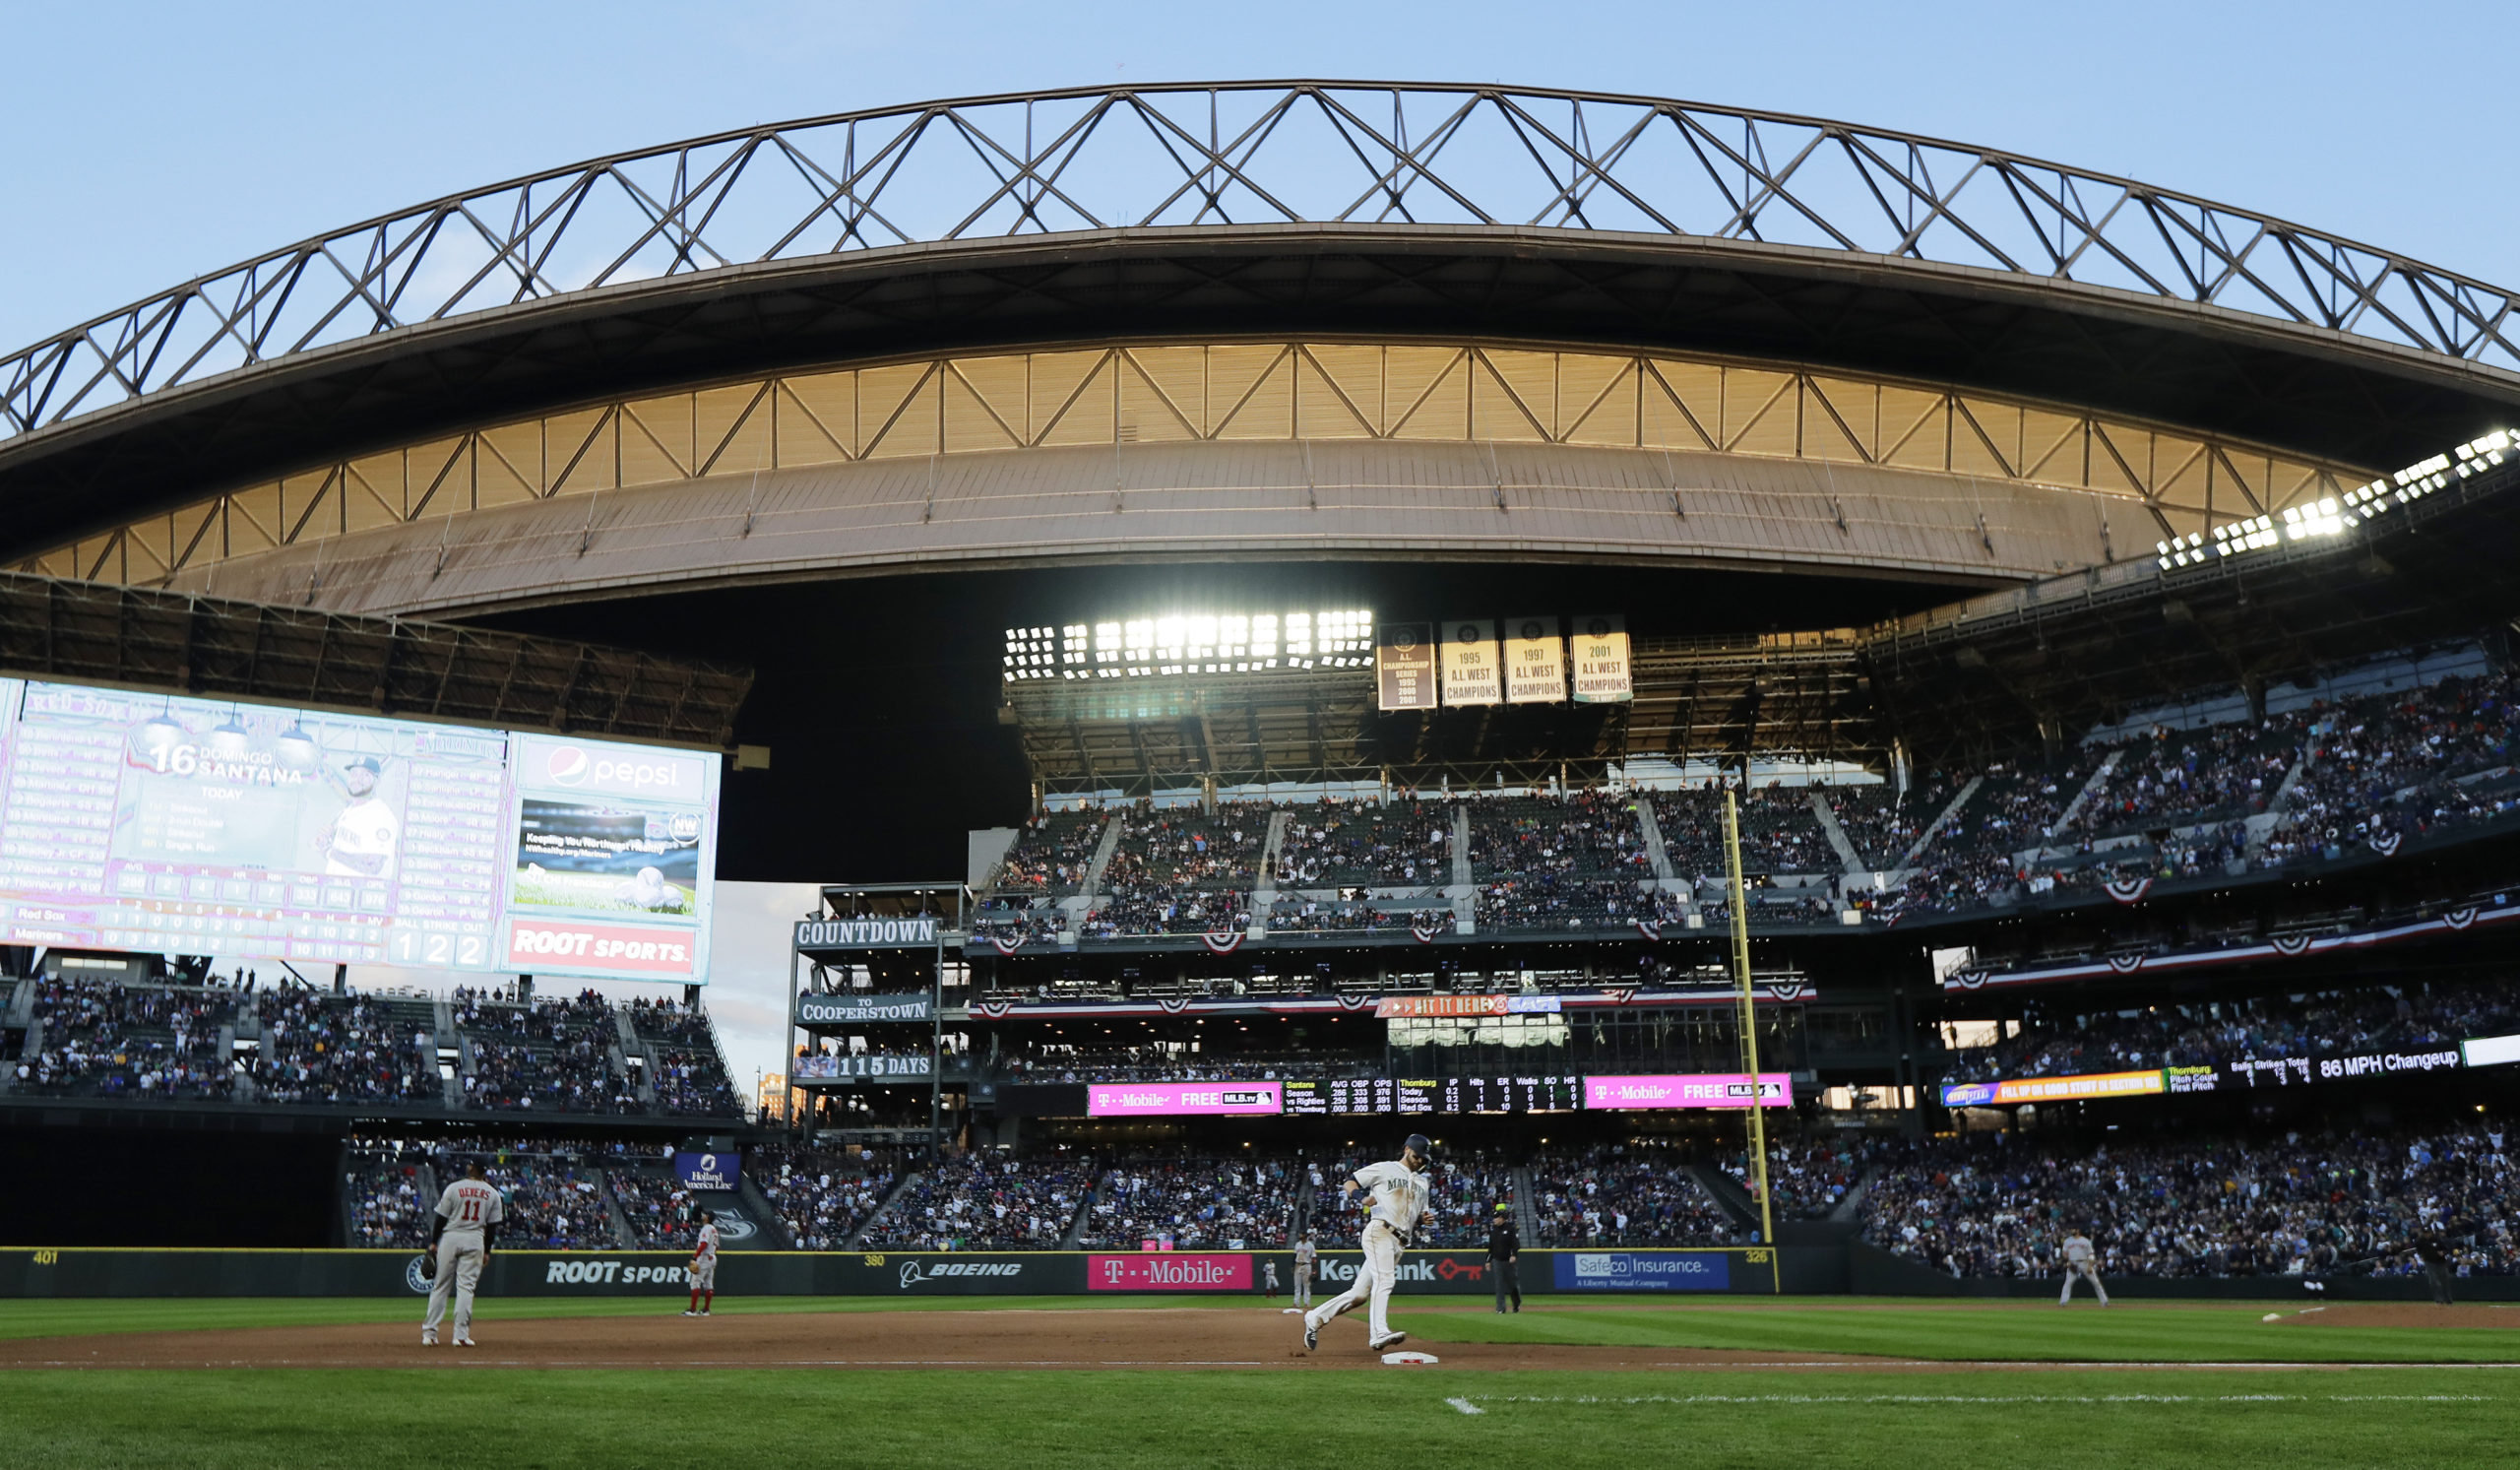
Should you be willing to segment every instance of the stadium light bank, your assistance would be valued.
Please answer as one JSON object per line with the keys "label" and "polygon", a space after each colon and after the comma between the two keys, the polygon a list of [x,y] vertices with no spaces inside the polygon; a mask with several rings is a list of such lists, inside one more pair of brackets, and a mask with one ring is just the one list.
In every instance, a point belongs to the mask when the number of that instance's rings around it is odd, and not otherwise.
{"label": "stadium light bank", "polygon": [[2157,543],[2158,565],[2164,571],[2279,546],[2286,543],[2340,536],[2350,527],[2366,522],[2495,466],[2520,449],[2520,430],[2498,429],[2446,453],[2438,454],[2336,497],[2324,497],[2313,504],[2288,507],[2278,516],[2263,515],[2215,527],[2210,534],[2200,532]]}
{"label": "stadium light bank", "polygon": [[1143,677],[1369,667],[1372,654],[1373,619],[1370,610],[1336,609],[1243,614],[1183,614],[1010,628],[1005,633],[1004,676],[1008,681]]}

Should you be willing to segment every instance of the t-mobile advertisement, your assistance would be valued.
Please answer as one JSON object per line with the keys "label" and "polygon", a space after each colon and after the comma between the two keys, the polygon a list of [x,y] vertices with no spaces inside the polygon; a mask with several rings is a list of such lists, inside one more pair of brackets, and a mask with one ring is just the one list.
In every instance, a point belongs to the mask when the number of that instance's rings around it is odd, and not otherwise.
{"label": "t-mobile advertisement", "polygon": [[1560,1291],[1725,1291],[1730,1289],[1730,1254],[1720,1251],[1625,1252],[1560,1251],[1553,1253],[1553,1285]]}
{"label": "t-mobile advertisement", "polygon": [[1747,1074],[1599,1075],[1586,1077],[1584,1107],[1595,1110],[1736,1110],[1751,1107],[1754,1096],[1764,1107],[1791,1107],[1794,1103],[1791,1075],[1779,1072],[1761,1072],[1754,1090]]}
{"label": "t-mobile advertisement", "polygon": [[1278,1115],[1282,1108],[1281,1084],[1274,1082],[1248,1083],[1131,1083],[1096,1084],[1089,1087],[1088,1116],[1092,1118],[1213,1115]]}
{"label": "t-mobile advertisement", "polygon": [[1095,1254],[1088,1258],[1087,1281],[1090,1291],[1136,1292],[1186,1291],[1252,1291],[1254,1276],[1251,1255],[1239,1254],[1155,1252],[1131,1254]]}

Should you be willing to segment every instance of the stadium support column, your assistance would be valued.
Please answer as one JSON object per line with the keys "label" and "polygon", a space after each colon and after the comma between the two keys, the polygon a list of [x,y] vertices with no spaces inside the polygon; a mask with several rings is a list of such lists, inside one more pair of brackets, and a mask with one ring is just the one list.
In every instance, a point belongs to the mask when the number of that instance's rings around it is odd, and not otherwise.
{"label": "stadium support column", "polygon": [[930,1112],[930,1161],[941,1161],[941,1085],[943,1068],[941,1051],[944,925],[937,925],[931,987]]}
{"label": "stadium support column", "polygon": [[784,1100],[787,1117],[782,1120],[791,1134],[802,1128],[801,1140],[805,1145],[811,1145],[812,1110],[798,1107],[800,1094],[794,1069],[798,1055],[797,1004],[800,988],[799,977],[800,955],[794,945],[791,931],[791,944],[788,996],[784,1030],[783,1064],[787,1084]]}
{"label": "stadium support column", "polygon": [[1761,1223],[1760,1243],[1772,1248],[1776,1246],[1764,1128],[1765,1099],[1760,1087],[1760,1063],[1756,1032],[1756,1014],[1748,941],[1746,896],[1739,843],[1737,792],[1729,786],[1725,792],[1724,826],[1732,919],[1732,955],[1737,991],[1737,1026],[1742,1065],[1749,1088],[1748,1148],[1756,1184]]}

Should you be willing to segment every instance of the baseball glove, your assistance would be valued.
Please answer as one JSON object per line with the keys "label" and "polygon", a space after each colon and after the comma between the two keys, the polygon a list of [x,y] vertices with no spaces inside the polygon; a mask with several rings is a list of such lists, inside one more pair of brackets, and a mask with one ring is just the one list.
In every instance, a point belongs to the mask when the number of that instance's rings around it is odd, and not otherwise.
{"label": "baseball glove", "polygon": [[437,1257],[435,1249],[425,1249],[421,1254],[419,1272],[422,1280],[433,1281],[437,1273]]}

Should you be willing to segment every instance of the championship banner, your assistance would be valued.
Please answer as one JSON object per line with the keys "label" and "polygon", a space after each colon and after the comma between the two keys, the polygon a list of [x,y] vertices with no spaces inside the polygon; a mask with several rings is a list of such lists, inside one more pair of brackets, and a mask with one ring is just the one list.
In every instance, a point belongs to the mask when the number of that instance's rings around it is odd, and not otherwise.
{"label": "championship banner", "polygon": [[1434,709],[1437,704],[1436,677],[1436,650],[1429,624],[1421,623],[1385,624],[1378,632],[1376,662],[1379,710],[1386,711]]}
{"label": "championship banner", "polygon": [[1573,699],[1576,703],[1631,702],[1633,698],[1629,640],[1622,615],[1579,615],[1574,619],[1573,658],[1574,667]]}
{"label": "championship banner", "polygon": [[1377,1019],[1474,1017],[1527,1013],[1557,1013],[1561,1007],[1561,997],[1554,995],[1504,995],[1428,994],[1379,997],[1374,1004]]}
{"label": "championship banner", "polygon": [[1446,622],[1441,650],[1441,697],[1446,707],[1494,705],[1503,702],[1503,682],[1494,622],[1484,619],[1463,619]]}
{"label": "championship banner", "polygon": [[1505,659],[1507,702],[1513,704],[1566,701],[1566,652],[1556,616],[1512,618],[1506,621]]}

